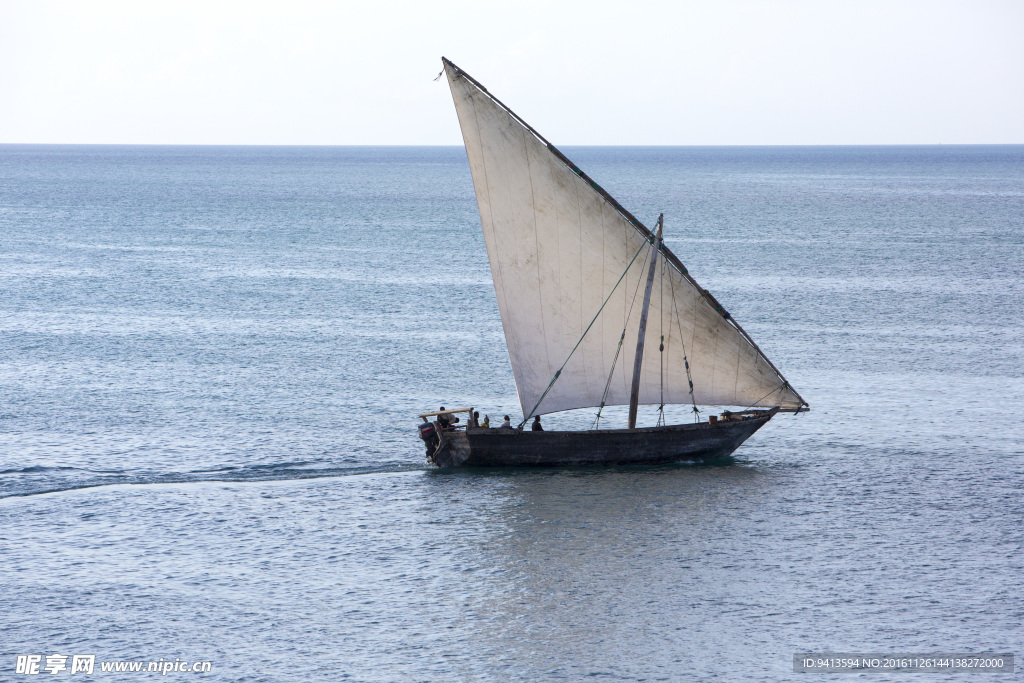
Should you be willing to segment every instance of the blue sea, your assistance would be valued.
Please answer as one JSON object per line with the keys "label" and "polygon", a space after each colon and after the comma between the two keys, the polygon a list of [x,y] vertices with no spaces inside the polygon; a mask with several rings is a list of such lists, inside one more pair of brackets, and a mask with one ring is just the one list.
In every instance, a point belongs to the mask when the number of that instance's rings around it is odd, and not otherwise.
{"label": "blue sea", "polygon": [[[707,466],[452,472],[427,467],[415,415],[447,404],[521,417],[496,305],[465,153],[460,147],[157,147],[0,145],[0,680],[35,680],[16,673],[20,656],[93,656],[101,680],[334,681],[804,681],[792,668],[797,652],[1024,652],[1024,146],[623,148],[565,148],[566,155],[649,225],[664,211],[666,243],[745,328],[811,406],[810,414],[777,416],[728,461]],[[102,673],[102,662],[210,662],[207,673]],[[546,417],[548,428],[587,426],[592,410]],[[906,681],[906,673],[871,673],[871,681]],[[929,680],[962,680],[964,675],[918,674]]]}

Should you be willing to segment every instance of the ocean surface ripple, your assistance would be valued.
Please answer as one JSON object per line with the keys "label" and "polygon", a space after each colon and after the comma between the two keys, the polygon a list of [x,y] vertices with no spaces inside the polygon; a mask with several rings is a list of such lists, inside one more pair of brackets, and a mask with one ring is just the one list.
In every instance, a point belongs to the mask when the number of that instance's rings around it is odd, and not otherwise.
{"label": "ocean surface ripple", "polygon": [[[809,414],[776,417],[725,463],[639,468],[443,472],[426,467],[415,414],[443,405],[473,405],[494,418],[519,412],[464,151],[460,148],[0,146],[0,617],[0,680],[13,680],[18,655],[94,654],[97,661],[210,661],[204,681],[572,680],[803,681],[791,668],[795,652],[1024,652],[1024,445],[1024,147],[568,148],[566,154],[643,221],[666,213],[666,243],[738,320],[813,407]],[[588,426],[590,410],[546,418],[551,428]],[[894,674],[872,674],[872,681],[906,680]]]}

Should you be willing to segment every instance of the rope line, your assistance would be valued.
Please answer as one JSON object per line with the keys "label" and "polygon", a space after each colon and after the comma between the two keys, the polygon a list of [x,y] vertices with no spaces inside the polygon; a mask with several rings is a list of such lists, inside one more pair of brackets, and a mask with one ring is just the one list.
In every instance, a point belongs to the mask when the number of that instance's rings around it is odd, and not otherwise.
{"label": "rope line", "polygon": [[685,344],[681,327],[681,318],[678,309],[675,293],[675,287],[671,288],[672,293],[673,307],[677,324],[677,328],[679,332],[680,342],[683,354],[684,364],[687,376],[689,387],[689,392],[693,408],[695,422],[699,422],[699,415],[700,411],[697,407],[694,396],[694,387],[692,379],[691,372],[685,349]]}
{"label": "rope line", "polygon": [[788,381],[783,381],[783,383],[777,388],[773,390],[753,403],[748,405],[746,409],[750,409],[755,407],[762,403],[766,399],[775,393],[780,392],[784,389],[788,387]]}
{"label": "rope line", "polygon": [[535,413],[537,409],[549,392],[552,387],[559,377],[562,371],[592,327],[619,285],[622,281],[637,258],[644,249],[649,240],[645,239],[614,286],[588,326],[561,366],[555,373],[551,381],[529,413],[524,418],[517,428],[523,426]]}
{"label": "rope line", "polygon": [[[606,404],[607,396],[609,392],[615,369],[621,350],[631,314],[637,298],[639,287],[642,278],[639,277],[629,309],[627,313],[624,325],[611,366],[602,398],[593,427],[594,429],[598,429],[602,411]],[[641,268],[641,273],[646,264],[650,253],[645,258]]]}
{"label": "rope line", "polygon": [[617,346],[616,352],[613,359],[601,402],[592,427],[594,429],[599,429],[599,422],[601,418],[601,414],[606,404],[607,397],[613,377],[615,368],[624,340],[625,332],[624,328]]}

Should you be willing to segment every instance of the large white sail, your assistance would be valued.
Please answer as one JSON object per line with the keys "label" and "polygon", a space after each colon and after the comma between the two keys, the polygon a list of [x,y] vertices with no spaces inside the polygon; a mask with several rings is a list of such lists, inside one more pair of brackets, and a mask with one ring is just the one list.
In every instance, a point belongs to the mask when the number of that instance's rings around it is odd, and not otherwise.
{"label": "large white sail", "polygon": [[[519,398],[525,415],[601,405],[629,405],[633,362],[643,290],[635,295],[646,270],[649,231],[529,127],[447,59],[445,69],[457,109],[478,202],[489,261]],[[683,404],[692,402],[684,355],[688,360],[697,404],[794,409],[807,405],[720,306],[687,275],[678,259],[663,247],[650,305],[639,397],[640,404]],[[622,351],[614,363],[624,326],[626,331]],[[659,351],[660,336],[664,335],[664,352]]]}

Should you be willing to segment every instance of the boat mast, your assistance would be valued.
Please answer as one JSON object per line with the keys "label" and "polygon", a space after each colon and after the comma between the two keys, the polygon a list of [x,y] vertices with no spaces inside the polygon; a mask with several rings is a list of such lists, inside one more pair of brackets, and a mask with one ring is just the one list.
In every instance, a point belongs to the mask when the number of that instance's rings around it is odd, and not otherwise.
{"label": "boat mast", "polygon": [[635,429],[636,423],[641,369],[645,338],[646,327],[658,253],[661,247],[663,224],[663,214],[659,214],[652,250],[652,255],[649,269],[639,327],[637,346],[633,373],[628,422],[628,429]]}

